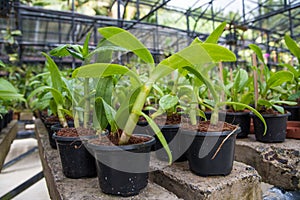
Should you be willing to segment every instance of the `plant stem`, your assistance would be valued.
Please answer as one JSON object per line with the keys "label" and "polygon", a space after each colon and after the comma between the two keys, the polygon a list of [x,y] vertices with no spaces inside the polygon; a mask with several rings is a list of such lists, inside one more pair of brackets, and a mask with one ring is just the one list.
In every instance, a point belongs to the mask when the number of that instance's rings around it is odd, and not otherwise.
{"label": "plant stem", "polygon": [[131,112],[127,121],[124,129],[121,135],[119,142],[120,145],[128,143],[128,141],[130,138],[137,123],[139,118],[139,114],[138,114],[143,108],[147,97],[151,89],[153,84],[151,83],[147,83],[143,86],[142,86],[141,90],[137,97],[137,98],[134,104]]}
{"label": "plant stem", "polygon": [[63,113],[62,112],[61,110],[64,108],[60,105],[57,105],[57,113],[60,123],[62,126],[63,127],[65,128],[69,126],[68,125]]}
{"label": "plant stem", "polygon": [[89,91],[88,92],[89,84],[89,78],[85,78],[84,87],[84,95],[86,98],[85,102],[84,115],[84,125],[83,123],[84,128],[87,128],[87,124],[89,120],[90,106],[89,108],[90,104],[90,101],[88,97]]}

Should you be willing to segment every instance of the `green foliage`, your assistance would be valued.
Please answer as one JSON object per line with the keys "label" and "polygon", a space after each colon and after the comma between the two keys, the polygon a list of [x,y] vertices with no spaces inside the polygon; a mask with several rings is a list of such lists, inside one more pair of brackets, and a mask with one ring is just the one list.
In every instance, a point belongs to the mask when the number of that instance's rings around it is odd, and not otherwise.
{"label": "green foliage", "polygon": [[[284,83],[285,84],[293,81],[294,77],[293,73],[289,71],[283,71],[271,72],[266,65],[264,65],[262,70],[261,70],[255,66],[253,68],[258,77],[263,77],[258,80],[258,87],[259,85],[258,91],[254,91],[258,93],[257,106],[257,110],[269,109],[273,108],[281,113],[284,113],[284,110],[282,106],[279,106],[282,104],[293,105],[297,104],[295,102],[287,101],[281,101],[280,98],[286,91],[282,89]],[[249,45],[249,46],[256,54],[261,62],[264,63],[264,60],[262,56],[262,52],[260,48],[256,45],[254,44]]]}

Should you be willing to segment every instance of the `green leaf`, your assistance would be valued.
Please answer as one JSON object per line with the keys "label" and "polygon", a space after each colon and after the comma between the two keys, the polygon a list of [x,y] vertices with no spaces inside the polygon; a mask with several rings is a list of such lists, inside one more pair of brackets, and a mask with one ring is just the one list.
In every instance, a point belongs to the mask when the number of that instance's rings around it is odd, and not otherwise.
{"label": "green leaf", "polygon": [[43,54],[46,58],[47,62],[46,64],[49,70],[51,78],[52,85],[56,90],[61,91],[61,90],[64,85],[63,86],[62,76],[56,64],[50,56],[43,52],[42,51],[42,56]]}
{"label": "green leaf", "polygon": [[244,87],[248,80],[248,75],[247,71],[243,69],[239,69],[234,79],[234,84],[233,86],[235,93],[239,93]]}
{"label": "green leaf", "polygon": [[5,67],[5,65],[1,59],[0,62],[0,67]]}
{"label": "green leaf", "polygon": [[18,92],[16,88],[8,81],[2,78],[0,78],[0,91],[10,91],[11,93],[15,93],[17,94]]}
{"label": "green leaf", "polygon": [[255,53],[260,61],[265,65],[266,65],[264,60],[262,52],[260,48],[259,46],[258,48],[258,46],[254,44],[250,44],[249,46]]}
{"label": "green leaf", "polygon": [[114,44],[127,49],[133,52],[134,53],[144,61],[150,64],[154,64],[154,60],[149,50],[133,35],[127,31],[123,29],[116,27],[105,27],[103,28],[99,28],[98,31],[102,36]]}
{"label": "green leaf", "polygon": [[152,128],[156,135],[159,140],[166,151],[167,154],[169,158],[169,164],[173,163],[172,162],[172,155],[167,142],[158,126],[156,124],[150,117],[142,112],[138,113],[143,116],[146,119],[150,126]]}
{"label": "green leaf", "polygon": [[167,110],[175,107],[178,103],[178,97],[173,95],[168,94],[166,95],[160,98],[162,99],[159,100],[159,104],[162,109],[166,111]]}
{"label": "green leaf", "polygon": [[278,71],[271,75],[271,76],[267,81],[267,86],[270,88],[272,88],[282,85],[283,83],[293,81],[294,76],[293,75],[291,72],[287,71]]}
{"label": "green leaf", "polygon": [[108,104],[105,102],[103,98],[99,97],[95,99],[95,103],[96,105],[103,104],[104,112],[105,110],[105,116],[111,127],[111,132],[114,132],[118,130],[118,127],[116,122],[115,121],[115,117],[116,113],[114,109]]}
{"label": "green leaf", "polygon": [[82,54],[83,58],[86,58],[87,54],[88,56],[89,50],[89,42],[91,33],[90,31],[87,35],[86,39],[85,39],[82,51]]}
{"label": "green leaf", "polygon": [[225,22],[224,22],[220,24],[208,37],[205,41],[205,43],[215,43],[215,45],[222,34],[227,23]]}
{"label": "green leaf", "polygon": [[130,76],[134,78],[139,82],[140,82],[138,75],[124,66],[116,64],[104,63],[93,63],[95,64],[90,64],[82,66],[74,70],[73,74],[72,72],[72,77],[92,78],[97,78],[110,76],[117,75],[123,75],[125,74]]}
{"label": "green leaf", "polygon": [[295,67],[289,64],[280,64],[279,66],[285,67],[288,68],[289,71],[293,73],[295,79],[298,79],[296,78],[300,77],[300,69],[298,66],[299,70],[298,68],[299,71],[296,70]]}
{"label": "green leaf", "polygon": [[300,49],[296,42],[288,35],[286,35],[284,36],[285,42],[286,44],[292,54],[296,57],[297,57],[297,58],[300,63]]}
{"label": "green leaf", "polygon": [[84,59],[84,58],[81,52],[78,52],[76,49],[72,48],[74,49],[70,48],[67,48],[67,51],[75,58],[79,59],[83,61]]}
{"label": "green leaf", "polygon": [[[97,85],[96,90],[95,98],[102,98],[108,105],[112,105],[111,104],[113,89],[113,81],[112,77],[107,77],[103,78],[100,78]],[[95,110],[97,119],[101,128],[104,129],[107,127],[108,121],[106,117],[105,110],[103,103],[100,101],[96,101],[95,104]]]}
{"label": "green leaf", "polygon": [[275,105],[274,103],[273,107],[278,111],[283,114],[284,112],[284,108],[281,106]]}
{"label": "green leaf", "polygon": [[202,43],[204,44],[196,44],[189,46],[159,63],[151,75],[150,79],[154,82],[170,73],[175,70],[187,66],[194,67],[202,71],[206,71],[211,68],[211,64],[216,62],[227,61],[235,61],[236,59],[235,54],[230,51],[224,47],[214,44],[208,44]]}
{"label": "green leaf", "polygon": [[51,54],[49,55],[60,57],[65,57],[70,55],[69,51],[66,49],[71,45],[67,44],[66,45],[62,45],[57,47],[53,49],[49,52]]}

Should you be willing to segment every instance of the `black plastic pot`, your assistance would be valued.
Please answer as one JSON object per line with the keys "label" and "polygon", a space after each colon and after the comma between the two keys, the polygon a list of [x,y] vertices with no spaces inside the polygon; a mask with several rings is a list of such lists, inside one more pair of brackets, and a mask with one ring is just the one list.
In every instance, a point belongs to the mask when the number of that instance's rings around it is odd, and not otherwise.
{"label": "black plastic pot", "polygon": [[97,167],[97,171],[99,183],[101,189],[104,193],[122,196],[130,196],[137,195],[141,190],[147,186],[148,180],[148,176],[150,157],[151,146],[155,143],[154,137],[147,135],[143,134],[136,134],[135,136],[139,135],[144,137],[148,137],[151,139],[144,143],[131,145],[115,146],[110,146],[98,145],[90,143],[86,144],[88,149],[92,152],[96,159]]}
{"label": "black plastic pot", "polygon": [[284,106],[284,109],[292,114],[289,117],[288,115],[288,120],[291,121],[300,121],[300,106],[286,106],[288,105]]}
{"label": "black plastic pot", "polygon": [[[188,148],[182,143],[184,135],[183,136],[180,132],[180,126],[181,125],[178,124],[174,125],[165,125],[161,127],[161,131],[167,142],[169,147],[172,154],[173,161],[175,162],[179,162],[186,161],[187,159],[186,155],[186,151]],[[159,140],[155,134],[156,143],[155,144],[155,149],[156,157],[160,160],[164,161],[168,161],[169,159],[167,153]]]}
{"label": "black plastic pot", "polygon": [[61,161],[63,173],[66,177],[71,178],[78,179],[76,178],[92,177],[96,177],[97,174],[96,169],[95,159],[86,148],[84,144],[82,142],[80,137],[65,137],[57,136],[55,132],[53,135],[53,139],[56,141]]}
{"label": "black plastic pot", "polygon": [[268,143],[284,142],[286,137],[287,120],[290,113],[285,113],[287,114],[276,114],[278,115],[270,114],[262,114],[262,115],[266,122],[267,126],[267,131],[265,135],[263,135],[264,131],[264,126],[262,121],[256,116],[252,114],[251,115],[253,118],[254,129],[256,140],[261,142]]}
{"label": "black plastic pot", "polygon": [[226,140],[216,155],[214,159],[212,159],[218,148],[221,144],[224,139],[231,133],[230,131],[222,132],[195,132],[184,130],[181,132],[189,138],[193,141],[191,145],[187,152],[188,161],[190,170],[197,175],[204,176],[208,176],[227,175],[231,173],[233,165],[234,158],[236,135],[242,130],[239,128]]}
{"label": "black plastic pot", "polygon": [[[241,129],[241,133],[240,131],[237,135],[237,138],[246,138],[250,132],[250,123],[251,121],[250,112],[226,112],[225,121],[225,122],[236,125],[240,125],[239,126]],[[222,115],[222,113],[219,114]]]}
{"label": "black plastic pot", "polygon": [[[57,149],[56,141],[52,137],[55,132],[59,131],[62,127],[60,123],[50,123],[46,125],[47,130],[48,132],[48,136],[50,145],[53,149]],[[68,121],[68,126],[70,127],[74,127],[74,122],[72,121]],[[50,129],[49,127],[50,125]],[[52,124],[54,125],[51,125]]]}

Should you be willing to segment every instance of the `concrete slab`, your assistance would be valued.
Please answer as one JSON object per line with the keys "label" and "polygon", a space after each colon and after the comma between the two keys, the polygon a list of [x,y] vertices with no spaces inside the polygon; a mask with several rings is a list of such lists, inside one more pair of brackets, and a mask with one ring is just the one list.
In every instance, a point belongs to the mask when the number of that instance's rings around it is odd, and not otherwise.
{"label": "concrete slab", "polygon": [[0,136],[0,150],[1,148],[0,155],[0,173],[3,165],[6,157],[10,149],[11,144],[16,137],[18,129],[17,122],[17,120],[12,120],[7,126],[7,127],[2,130]]}
{"label": "concrete slab", "polygon": [[197,199],[198,200],[206,199],[213,200],[217,199],[246,200],[253,199],[257,200],[262,199],[262,195],[260,179],[261,179],[255,169],[250,166],[238,162],[234,162],[233,170],[230,175],[226,176],[200,177],[190,172],[187,162],[175,163],[166,167],[166,164],[156,160],[152,160],[152,169],[156,171],[151,172],[151,180],[152,180],[163,187],[175,193],[179,197],[189,200]]}
{"label": "concrete slab", "polygon": [[263,143],[255,141],[255,136],[251,134],[248,138],[242,139],[238,139],[236,143],[235,160],[248,164],[255,168],[258,172],[262,178],[262,181],[287,190],[300,190],[300,140],[291,139],[287,139],[282,143]]}
{"label": "concrete slab", "polygon": [[167,199],[174,200],[179,199],[175,194],[156,184],[152,182],[149,182],[147,187],[141,191],[139,195],[131,197],[124,198],[117,196],[113,196],[102,193],[99,187],[97,178],[73,179],[66,178],[63,174],[59,157],[58,151],[50,147],[48,137],[47,130],[39,119],[37,119],[35,124],[36,126],[36,134],[38,141],[39,147],[39,151],[42,163],[43,169],[50,195],[51,199],[66,199],[70,200],[85,199],[98,199],[111,200],[115,199],[134,200]]}

